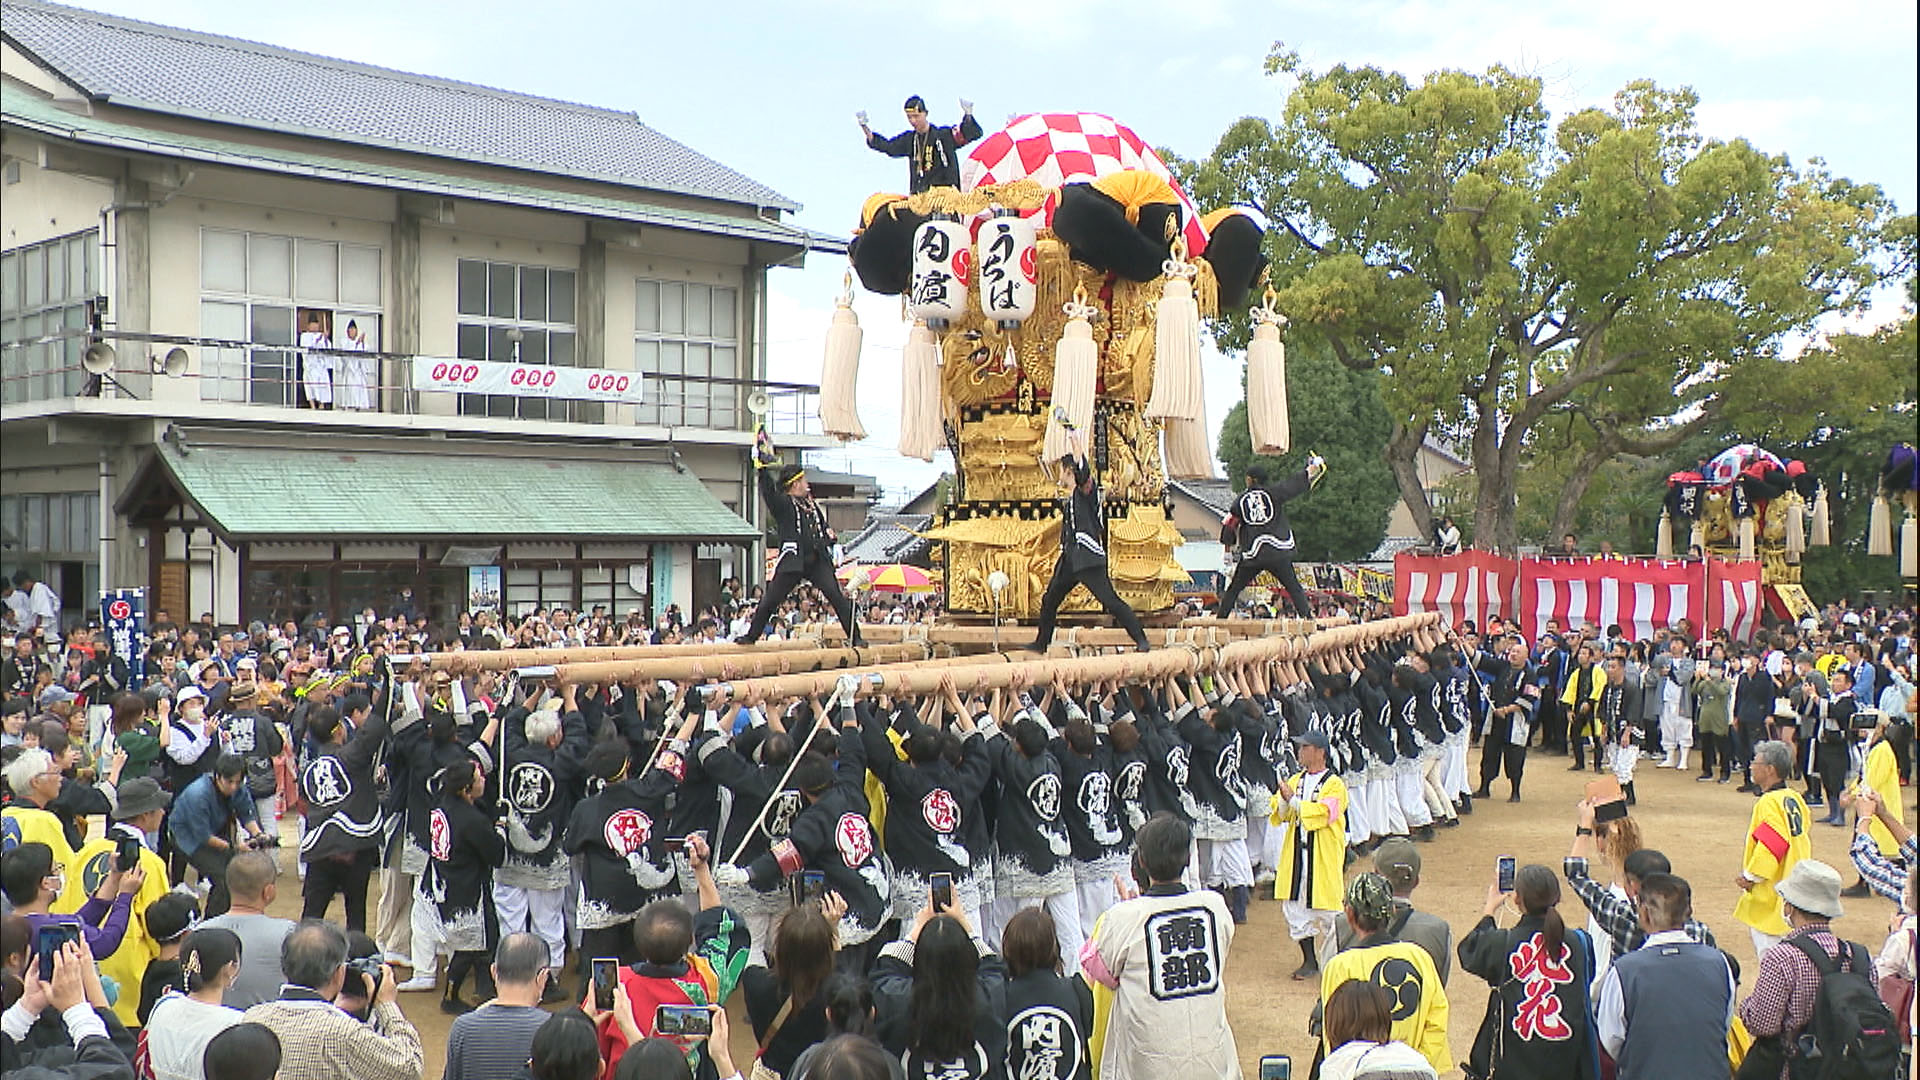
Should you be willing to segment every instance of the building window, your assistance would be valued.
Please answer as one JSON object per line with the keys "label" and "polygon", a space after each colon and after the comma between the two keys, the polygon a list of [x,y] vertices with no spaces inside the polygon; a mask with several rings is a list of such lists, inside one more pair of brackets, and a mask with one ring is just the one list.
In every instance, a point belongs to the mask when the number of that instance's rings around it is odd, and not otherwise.
{"label": "building window", "polygon": [[699,283],[643,279],[636,282],[635,367],[646,378],[646,403],[637,407],[637,423],[729,429],[738,428],[744,399],[739,380],[743,378],[738,349],[738,289],[728,286],[710,286]]}
{"label": "building window", "polygon": [[[574,270],[461,259],[457,271],[457,354],[461,359],[563,366],[582,366],[576,351],[576,275]],[[461,415],[598,423],[604,407],[597,403],[538,398],[525,399],[510,395],[460,395]]]}
{"label": "building window", "polygon": [[97,295],[98,230],[90,230],[15,249],[0,256],[0,338],[5,354],[0,366],[0,400],[15,402],[79,395],[87,379],[79,364],[87,342],[81,337],[29,345],[37,338],[87,328],[87,302]]}
{"label": "building window", "polygon": [[265,234],[206,229],[201,233],[201,333],[210,338],[249,342],[253,348],[208,348],[201,353],[201,395],[204,400],[294,406],[330,405],[349,409],[378,408],[382,365],[378,359],[303,352],[301,348],[380,351],[382,324],[380,248]]}

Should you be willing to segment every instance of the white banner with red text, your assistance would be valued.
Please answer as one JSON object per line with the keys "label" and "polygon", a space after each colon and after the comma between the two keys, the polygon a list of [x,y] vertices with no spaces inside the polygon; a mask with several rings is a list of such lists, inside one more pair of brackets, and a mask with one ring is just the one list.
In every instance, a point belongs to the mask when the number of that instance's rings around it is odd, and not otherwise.
{"label": "white banner with red text", "polygon": [[412,366],[412,385],[416,391],[449,392],[639,404],[643,403],[643,376],[638,372],[530,364],[422,357],[415,357]]}

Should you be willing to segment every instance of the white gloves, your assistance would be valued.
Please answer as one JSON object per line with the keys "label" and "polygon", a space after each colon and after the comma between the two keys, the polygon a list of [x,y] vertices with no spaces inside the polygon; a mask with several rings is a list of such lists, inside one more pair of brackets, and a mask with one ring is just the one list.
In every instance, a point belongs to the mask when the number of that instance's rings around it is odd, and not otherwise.
{"label": "white gloves", "polygon": [[856,119],[858,124],[865,129],[869,124],[869,118],[868,114],[864,109],[856,112]]}
{"label": "white gloves", "polygon": [[712,867],[712,875],[717,885],[736,886],[742,886],[748,883],[748,875],[746,870],[731,863],[722,863]]}
{"label": "white gloves", "polygon": [[974,106],[973,102],[963,98],[958,100],[964,114],[968,115],[972,114]]}

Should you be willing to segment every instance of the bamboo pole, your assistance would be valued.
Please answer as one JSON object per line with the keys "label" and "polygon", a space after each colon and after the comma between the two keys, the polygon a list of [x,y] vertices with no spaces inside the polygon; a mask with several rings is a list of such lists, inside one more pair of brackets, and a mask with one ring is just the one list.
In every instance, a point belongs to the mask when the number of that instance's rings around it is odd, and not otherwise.
{"label": "bamboo pole", "polygon": [[[637,660],[686,656],[719,656],[752,650],[771,651],[817,649],[821,647],[817,637],[767,640],[757,644],[731,643],[688,643],[669,645],[641,645],[492,650],[472,649],[418,655],[430,670],[443,670],[462,676],[488,671],[507,671],[515,668],[623,660]],[[414,657],[410,655],[394,655],[395,666],[403,666]]]}
{"label": "bamboo pole", "polygon": [[749,649],[717,655],[710,653],[557,665],[554,677],[561,684],[603,684],[627,680],[665,680],[700,683],[883,664],[926,661],[932,657],[931,646],[920,642],[862,648],[763,650]]}

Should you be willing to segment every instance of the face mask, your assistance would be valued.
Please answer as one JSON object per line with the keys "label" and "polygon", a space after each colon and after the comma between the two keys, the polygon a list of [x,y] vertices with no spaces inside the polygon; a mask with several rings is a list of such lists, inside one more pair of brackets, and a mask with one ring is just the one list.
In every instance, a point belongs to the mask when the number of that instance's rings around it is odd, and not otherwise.
{"label": "face mask", "polygon": [[66,883],[64,876],[61,876],[51,876],[45,880],[53,881],[52,890],[55,897],[59,897],[65,893]]}

